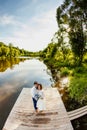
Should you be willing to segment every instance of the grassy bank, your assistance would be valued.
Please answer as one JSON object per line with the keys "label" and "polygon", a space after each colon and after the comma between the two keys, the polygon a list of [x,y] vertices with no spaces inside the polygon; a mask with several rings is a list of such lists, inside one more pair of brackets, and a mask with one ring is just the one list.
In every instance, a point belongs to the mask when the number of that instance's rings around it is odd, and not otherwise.
{"label": "grassy bank", "polygon": [[68,101],[66,101],[70,104],[71,101],[71,105],[67,107],[69,108],[66,109],[70,110],[75,109],[82,106],[87,105],[87,79],[86,81],[87,77],[87,63],[86,65],[87,59],[87,53],[84,57],[84,58],[83,62],[81,66],[77,66],[74,64],[72,64],[72,61],[63,61],[65,62],[57,60],[53,59],[55,58],[48,59],[50,58],[45,58],[44,60],[45,64],[49,67],[52,73],[53,77],[56,81],[56,82],[58,81],[58,77],[56,77],[58,72],[59,70],[60,72],[60,77],[63,77],[68,76],[70,80],[69,87],[67,89]]}

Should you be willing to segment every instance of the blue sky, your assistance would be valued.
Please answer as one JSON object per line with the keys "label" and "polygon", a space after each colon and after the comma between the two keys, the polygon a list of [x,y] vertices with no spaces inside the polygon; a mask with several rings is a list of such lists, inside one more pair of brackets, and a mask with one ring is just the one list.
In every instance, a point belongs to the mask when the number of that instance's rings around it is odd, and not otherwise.
{"label": "blue sky", "polygon": [[56,20],[56,11],[57,7],[63,3],[63,0],[0,0],[0,41],[7,43],[5,44],[13,43],[14,46],[18,46],[19,48],[23,48],[30,51],[38,51],[43,49],[48,45],[46,44],[50,43],[54,33],[56,32],[58,28]]}

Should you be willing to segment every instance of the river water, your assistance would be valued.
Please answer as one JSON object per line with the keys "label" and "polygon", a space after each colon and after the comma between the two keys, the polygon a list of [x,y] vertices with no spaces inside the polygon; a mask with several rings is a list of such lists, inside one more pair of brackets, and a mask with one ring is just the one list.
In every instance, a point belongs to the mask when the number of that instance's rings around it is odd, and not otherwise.
{"label": "river water", "polygon": [[14,59],[16,60],[8,61],[2,61],[0,64],[0,128],[1,130],[3,126],[7,118],[7,117],[15,102],[22,89],[22,88],[27,87],[29,88],[33,86],[34,81],[37,81],[43,85],[43,87],[48,87],[52,86],[53,82],[53,81],[50,70],[48,70],[47,66],[41,61],[37,59],[23,59],[25,60],[18,59]]}

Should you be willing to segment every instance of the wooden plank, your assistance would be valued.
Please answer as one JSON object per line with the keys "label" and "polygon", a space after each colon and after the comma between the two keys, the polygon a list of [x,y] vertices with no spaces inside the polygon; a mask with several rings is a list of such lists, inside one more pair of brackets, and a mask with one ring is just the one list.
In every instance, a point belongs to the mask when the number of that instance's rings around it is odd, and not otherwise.
{"label": "wooden plank", "polygon": [[70,120],[72,120],[76,119],[85,115],[87,115],[87,110],[85,110],[81,112],[80,110],[80,112],[76,114],[76,113],[69,115],[68,115]]}
{"label": "wooden plank", "polygon": [[34,114],[34,112],[32,100],[29,88],[24,88],[21,93],[16,102],[10,114],[9,115],[7,120],[3,128],[3,130],[73,130],[73,128],[67,114],[66,110],[62,101],[59,93],[56,88],[46,88],[44,89],[45,97],[46,110],[42,113],[40,113],[37,115]]}
{"label": "wooden plank", "polygon": [[87,105],[85,106],[80,108],[69,112],[67,113],[69,117],[70,120],[73,120],[78,118],[87,114]]}
{"label": "wooden plank", "polygon": [[70,115],[81,112],[85,110],[87,110],[87,104],[86,106],[73,110],[69,112],[68,111],[68,115]]}

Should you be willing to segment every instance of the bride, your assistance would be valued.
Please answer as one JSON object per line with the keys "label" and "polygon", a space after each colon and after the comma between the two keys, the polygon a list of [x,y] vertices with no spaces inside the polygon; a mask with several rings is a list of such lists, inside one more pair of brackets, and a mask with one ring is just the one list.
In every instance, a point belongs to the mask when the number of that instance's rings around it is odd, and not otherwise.
{"label": "bride", "polygon": [[42,111],[46,109],[45,107],[44,98],[44,93],[42,89],[42,85],[40,84],[38,84],[38,92],[39,98],[37,102],[37,105],[38,111]]}

